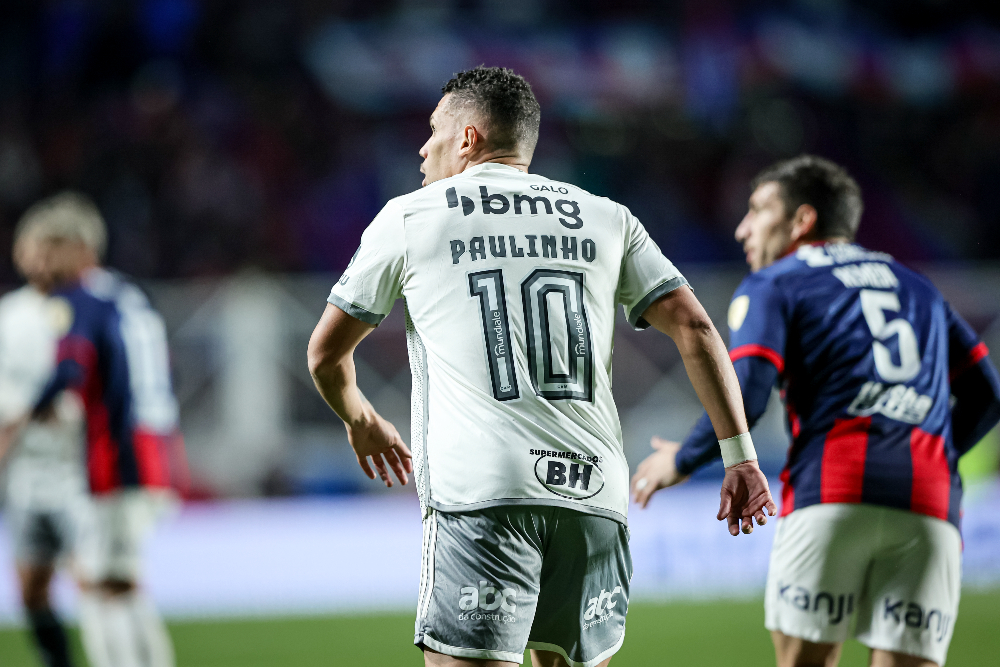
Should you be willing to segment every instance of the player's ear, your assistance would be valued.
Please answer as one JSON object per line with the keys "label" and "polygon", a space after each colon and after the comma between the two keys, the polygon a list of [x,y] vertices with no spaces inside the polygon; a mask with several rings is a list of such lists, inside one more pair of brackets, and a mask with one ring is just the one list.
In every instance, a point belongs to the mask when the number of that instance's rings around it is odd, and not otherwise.
{"label": "player's ear", "polygon": [[459,149],[459,154],[464,157],[468,155],[477,148],[477,146],[483,139],[476,127],[470,124],[465,126],[462,131],[461,142]]}
{"label": "player's ear", "polygon": [[815,208],[809,204],[803,204],[798,207],[793,218],[792,225],[792,242],[810,239],[816,236],[818,214]]}

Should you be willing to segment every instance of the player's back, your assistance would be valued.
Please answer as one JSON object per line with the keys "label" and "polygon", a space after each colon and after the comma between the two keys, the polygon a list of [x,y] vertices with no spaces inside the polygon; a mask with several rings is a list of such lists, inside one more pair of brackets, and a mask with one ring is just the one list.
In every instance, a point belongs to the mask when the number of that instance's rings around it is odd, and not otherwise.
{"label": "player's back", "polygon": [[[486,163],[390,202],[365,234],[360,250],[331,295],[331,302],[358,318],[375,324],[397,296],[405,298],[411,362],[414,371],[412,444],[417,460],[416,482],[427,505],[445,510],[493,504],[561,504],[624,521],[626,515],[628,470],[622,450],[620,425],[611,393],[611,355],[616,307],[621,303],[633,325],[653,300],[686,283],[626,208],[566,183],[558,183],[505,165]],[[358,305],[372,302],[371,291],[387,295],[372,314]]]}
{"label": "player's back", "polygon": [[50,394],[65,388],[74,388],[83,400],[87,421],[87,464],[92,492],[102,493],[129,486],[170,486],[170,451],[159,436],[172,433],[176,426],[176,403],[170,388],[165,337],[160,318],[151,308],[140,290],[115,274],[99,269],[94,269],[84,274],[82,281],[57,292],[69,307],[72,322],[65,336],[59,341],[57,370],[46,390]]}
{"label": "player's back", "polygon": [[961,486],[956,470],[957,454],[951,442],[949,367],[949,309],[940,293],[927,279],[894,261],[890,256],[844,243],[808,246],[751,276],[740,289],[751,301],[756,294],[771,300],[769,311],[784,322],[772,321],[774,348],[783,349],[785,398],[793,439],[786,470],[783,513],[817,503],[869,503],[914,511],[958,523]]}

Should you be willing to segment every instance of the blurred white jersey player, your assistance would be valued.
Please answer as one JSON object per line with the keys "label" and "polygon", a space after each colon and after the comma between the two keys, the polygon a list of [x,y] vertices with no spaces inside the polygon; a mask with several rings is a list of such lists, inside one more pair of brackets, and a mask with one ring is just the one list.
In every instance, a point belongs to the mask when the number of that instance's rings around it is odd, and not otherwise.
{"label": "blurred white jersey player", "polygon": [[84,646],[93,667],[145,666],[168,667],[173,664],[172,648],[163,623],[140,588],[142,543],[157,519],[173,502],[172,484],[181,442],[177,429],[177,406],[171,389],[164,323],[138,288],[96,264],[104,248],[105,230],[97,208],[83,196],[68,192],[37,204],[25,214],[18,233],[38,245],[40,268],[51,288],[51,301],[62,315],[52,371],[30,410],[35,422],[46,420],[73,396],[78,396],[85,425],[85,473],[91,501],[79,528],[73,553],[82,587],[80,615]]}
{"label": "blurred white jersey player", "polygon": [[[90,517],[90,500],[82,459],[84,417],[81,401],[74,395],[63,392],[54,403],[46,421],[28,423],[15,442],[8,461],[3,517],[11,538],[26,615],[44,663],[53,666],[71,664],[62,627],[50,604],[49,586],[55,570],[75,548]],[[29,283],[0,299],[0,422],[7,423],[30,411],[54,371],[57,344],[69,323],[64,304],[46,294],[49,286],[40,270],[37,244],[27,237],[17,238],[14,255],[15,264]]]}

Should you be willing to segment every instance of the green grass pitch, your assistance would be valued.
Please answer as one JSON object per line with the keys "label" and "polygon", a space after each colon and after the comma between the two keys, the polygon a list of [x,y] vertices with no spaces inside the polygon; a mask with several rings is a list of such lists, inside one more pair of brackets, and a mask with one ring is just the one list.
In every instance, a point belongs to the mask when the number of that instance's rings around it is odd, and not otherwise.
{"label": "green grass pitch", "polygon": [[[170,623],[170,629],[176,645],[178,667],[311,667],[343,665],[362,667],[422,666],[421,653],[411,645],[413,620],[410,614],[385,615],[307,617]],[[611,662],[616,667],[663,666],[717,666],[764,667],[774,665],[770,639],[763,627],[763,610],[761,601],[653,604],[634,604],[630,610],[624,647]],[[980,667],[996,663],[1000,654],[1000,592],[976,593],[964,592],[960,614],[949,656],[948,667]],[[36,667],[37,663],[26,632],[10,628],[0,632],[0,664],[4,667]],[[855,642],[849,642],[840,663],[844,667],[867,666],[867,650]],[[79,656],[78,638],[72,637]],[[85,665],[81,656],[77,665]]]}

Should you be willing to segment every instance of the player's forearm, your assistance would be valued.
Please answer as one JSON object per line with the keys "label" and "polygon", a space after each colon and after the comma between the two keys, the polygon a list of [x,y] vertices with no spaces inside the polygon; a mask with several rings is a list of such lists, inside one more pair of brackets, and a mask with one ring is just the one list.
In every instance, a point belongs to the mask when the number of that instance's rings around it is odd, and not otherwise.
{"label": "player's forearm", "polygon": [[682,286],[653,303],[643,314],[643,318],[659,330],[672,338],[679,349],[689,377],[710,418],[718,440],[727,439],[748,431],[739,384],[725,345],[704,309],[689,287]]}
{"label": "player's forearm", "polygon": [[357,386],[353,353],[362,339],[372,330],[373,326],[362,322],[348,315],[338,307],[331,304],[325,310],[310,339],[307,352],[307,360],[310,373],[320,394],[335,412],[351,429],[371,417],[369,404],[365,401]]}
{"label": "player's forearm", "polygon": [[[777,369],[770,361],[755,357],[744,357],[733,363],[741,390],[748,427],[752,429],[761,416],[765,413],[772,389],[778,377]],[[686,475],[691,474],[701,467],[710,463],[722,455],[713,426],[707,414],[703,414],[684,441],[676,456],[675,464],[679,472]]]}
{"label": "player's forearm", "polygon": [[723,341],[708,319],[693,326],[682,327],[675,339],[688,375],[702,404],[708,414],[718,439],[725,439],[747,432],[748,428],[739,383]]}
{"label": "player's forearm", "polygon": [[34,416],[42,415],[50,408],[56,396],[62,391],[79,383],[84,374],[81,366],[75,359],[64,359],[59,362],[53,375],[42,391],[32,410]]}
{"label": "player's forearm", "polygon": [[327,403],[348,427],[353,427],[364,421],[366,404],[356,383],[356,371],[352,355],[345,358],[326,360],[311,367],[311,374],[318,391]]}
{"label": "player's forearm", "polygon": [[956,400],[952,413],[952,428],[954,444],[960,455],[965,453],[978,443],[1000,420],[1000,376],[988,358],[982,360],[953,381],[952,392]]}

